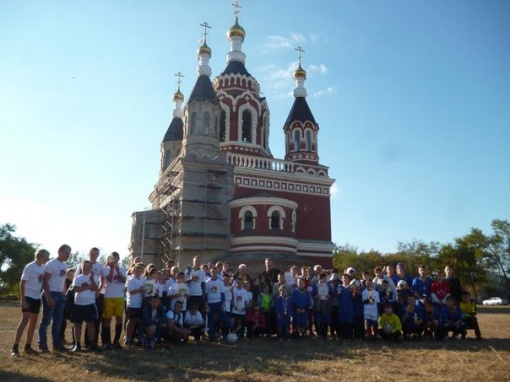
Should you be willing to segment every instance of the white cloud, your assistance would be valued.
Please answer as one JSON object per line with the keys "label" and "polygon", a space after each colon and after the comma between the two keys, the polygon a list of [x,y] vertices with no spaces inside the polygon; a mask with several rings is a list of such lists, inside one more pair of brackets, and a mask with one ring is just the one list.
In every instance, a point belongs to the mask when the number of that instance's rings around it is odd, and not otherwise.
{"label": "white cloud", "polygon": [[320,90],[314,93],[313,96],[315,98],[330,94],[335,94],[336,92],[336,88],[332,87],[328,87],[328,88]]}
{"label": "white cloud", "polygon": [[291,35],[292,39],[296,42],[306,42],[306,38],[302,35],[298,33],[291,33]]}
{"label": "white cloud", "polygon": [[316,65],[312,64],[308,66],[308,72],[309,74],[314,73],[319,73],[324,74],[328,72],[328,71],[327,67],[323,64]]}
{"label": "white cloud", "polygon": [[339,192],[339,191],[338,187],[336,183],[335,183],[331,186],[330,190],[331,196],[334,197],[338,196]]}
{"label": "white cloud", "polygon": [[263,44],[260,49],[262,54],[268,54],[281,49],[294,49],[298,46],[296,45],[306,42],[306,38],[301,34],[292,32],[289,37],[279,36],[275,35],[267,36]]}

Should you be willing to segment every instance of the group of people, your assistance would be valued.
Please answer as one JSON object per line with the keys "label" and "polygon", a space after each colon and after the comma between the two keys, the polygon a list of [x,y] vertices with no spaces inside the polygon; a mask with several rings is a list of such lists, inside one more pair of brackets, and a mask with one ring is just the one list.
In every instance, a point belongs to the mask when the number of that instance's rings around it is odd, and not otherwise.
{"label": "group of people", "polygon": [[[437,272],[434,279],[428,276],[426,266],[419,266],[419,276],[413,277],[406,273],[404,264],[376,268],[358,275],[352,266],[341,272],[336,269],[323,270],[319,264],[312,268],[292,266],[286,273],[277,269],[270,258],[265,259],[265,269],[255,277],[250,276],[246,264],[240,264],[236,272],[225,262],[202,264],[200,256],[194,256],[192,264],[181,270],[171,259],[161,270],[153,264],[144,265],[141,258],[134,258],[128,270],[120,264],[119,253],[113,252],[104,264],[98,262],[99,248],[91,248],[88,258],[75,269],[68,269],[67,262],[72,249],[62,244],[55,259],[49,260],[50,254],[45,248],[37,250],[34,261],[25,266],[20,285],[22,317],[17,329],[11,356],[18,356],[21,338],[28,323],[27,338],[23,352],[30,354],[49,352],[47,330],[50,323],[53,352],[90,350],[95,351],[119,349],[136,345],[152,350],[159,343],[169,344],[210,339],[273,337],[281,341],[314,336],[324,338],[374,340],[378,337],[399,342],[400,338],[420,340],[424,337],[441,341],[451,333],[451,338],[465,338],[468,329],[473,329],[478,340],[482,338],[476,316],[476,305],[461,286],[450,265]],[[64,344],[67,318],[73,325],[72,348],[67,348]],[[43,312],[39,328],[38,350],[31,347],[41,305]],[[82,349],[82,326],[85,321],[84,345]],[[115,324],[113,339],[111,329],[113,317]]]}

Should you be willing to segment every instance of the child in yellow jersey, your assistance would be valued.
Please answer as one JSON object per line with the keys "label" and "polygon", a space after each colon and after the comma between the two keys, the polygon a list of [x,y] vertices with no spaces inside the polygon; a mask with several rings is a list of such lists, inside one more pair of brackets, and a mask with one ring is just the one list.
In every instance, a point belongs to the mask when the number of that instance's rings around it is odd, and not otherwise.
{"label": "child in yellow jersey", "polygon": [[380,329],[378,329],[378,333],[383,339],[392,340],[398,343],[402,334],[401,332],[402,328],[401,322],[398,316],[393,313],[393,307],[390,303],[384,304],[384,312],[379,319],[379,323]]}
{"label": "child in yellow jersey", "polygon": [[469,292],[464,290],[461,294],[460,308],[462,312],[463,316],[463,322],[469,327],[474,329],[477,340],[482,340],[481,331],[480,331],[476,315],[477,313],[477,308],[475,302],[472,300],[470,298]]}

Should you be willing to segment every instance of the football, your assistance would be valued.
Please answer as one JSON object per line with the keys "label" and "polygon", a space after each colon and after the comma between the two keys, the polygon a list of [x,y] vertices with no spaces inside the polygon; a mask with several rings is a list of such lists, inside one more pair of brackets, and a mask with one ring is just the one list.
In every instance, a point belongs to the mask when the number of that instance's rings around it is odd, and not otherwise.
{"label": "football", "polygon": [[400,280],[399,282],[398,280],[397,287],[398,288],[400,289],[405,287],[407,286],[407,282],[404,280]]}
{"label": "football", "polygon": [[225,338],[228,343],[234,343],[238,340],[238,336],[234,333],[228,333],[226,337]]}
{"label": "football", "polygon": [[383,330],[385,334],[391,334],[392,332],[392,325],[387,323],[387,324],[384,325]]}

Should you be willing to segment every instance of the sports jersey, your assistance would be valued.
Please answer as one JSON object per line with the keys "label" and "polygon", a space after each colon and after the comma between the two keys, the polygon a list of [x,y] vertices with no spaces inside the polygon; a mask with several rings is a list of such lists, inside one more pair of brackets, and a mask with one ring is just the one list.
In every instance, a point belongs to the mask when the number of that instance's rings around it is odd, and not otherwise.
{"label": "sports jersey", "polygon": [[29,297],[35,299],[40,299],[43,282],[44,274],[46,269],[46,265],[38,265],[36,261],[33,261],[25,266],[21,278],[21,280],[25,281],[25,297]]}
{"label": "sports jersey", "polygon": [[[188,268],[185,272],[185,279],[190,281],[188,281],[189,292],[190,296],[202,296],[202,282],[205,282],[205,273],[200,269]],[[194,281],[190,280],[192,276],[197,276],[198,280]]]}
{"label": "sports jersey", "polygon": [[175,315],[174,311],[170,310],[166,313],[166,315],[167,319],[171,320],[174,323],[179,326],[182,326],[184,323],[184,319],[182,311],[177,315]]}
{"label": "sports jersey", "polygon": [[[95,304],[96,298],[96,292],[90,289],[85,290],[80,292],[75,292],[74,301],[75,305],[79,305],[81,306]],[[90,275],[81,274],[74,277],[72,285],[74,287],[81,287],[87,284],[90,288],[91,284]]]}
{"label": "sports jersey", "polygon": [[51,260],[46,264],[46,268],[45,273],[51,275],[48,282],[49,292],[63,292],[64,290],[67,268],[68,268],[67,263],[59,261],[56,257],[55,259]]}
{"label": "sports jersey", "polygon": [[443,279],[441,283],[440,284],[437,280],[431,283],[431,292],[432,300],[436,303],[445,302],[445,298],[450,294],[450,286],[448,282],[448,281]]}
{"label": "sports jersey", "polygon": [[119,273],[114,268],[113,275],[113,281],[109,281],[107,277],[109,276],[110,272],[110,267],[106,265],[103,269],[102,274],[104,276],[106,285],[105,298],[117,298],[124,297],[124,292],[125,282],[121,282],[120,276],[126,276],[127,272],[125,268],[119,266]]}
{"label": "sports jersey", "polygon": [[181,301],[183,305],[182,310],[185,311],[186,309],[186,304],[187,298],[184,296],[189,293],[188,285],[184,283],[180,284],[181,283],[176,283],[171,286],[169,290],[168,295],[172,296],[173,295],[179,295],[179,297],[173,298],[172,297],[171,304],[171,308],[173,311],[176,300],[177,301]]}
{"label": "sports jersey", "polygon": [[232,313],[240,315],[245,315],[246,313],[246,304],[248,300],[248,295],[247,291],[243,288],[239,289],[240,288],[237,287],[233,288],[233,302]]}
{"label": "sports jersey", "polygon": [[223,281],[218,278],[217,278],[213,280],[212,278],[207,280],[205,284],[206,288],[207,302],[210,303],[214,303],[221,302],[222,298],[221,294],[224,294],[224,285]]}
{"label": "sports jersey", "polygon": [[421,280],[421,278],[420,277],[416,277],[413,281],[412,286],[413,292],[417,292],[417,293],[420,297],[426,297],[430,296],[430,290],[432,282],[431,278],[427,276],[425,280]]}

